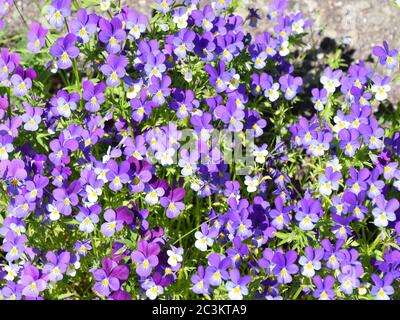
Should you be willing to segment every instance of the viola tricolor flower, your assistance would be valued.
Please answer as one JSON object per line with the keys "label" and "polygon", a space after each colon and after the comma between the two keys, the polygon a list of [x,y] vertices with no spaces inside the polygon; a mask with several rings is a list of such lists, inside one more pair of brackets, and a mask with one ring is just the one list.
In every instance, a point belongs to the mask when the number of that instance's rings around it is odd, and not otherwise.
{"label": "viola tricolor flower", "polygon": [[45,45],[45,41],[48,31],[48,30],[43,27],[38,23],[31,23],[29,32],[27,34],[28,42],[27,46],[28,50],[29,50],[34,53],[38,53],[43,47]]}
{"label": "viola tricolor flower", "polygon": [[384,40],[382,48],[381,46],[374,46],[373,49],[373,55],[377,56],[379,58],[380,64],[385,65],[389,70],[393,70],[394,69],[398,66],[399,62],[398,61],[398,57],[399,51],[395,49],[391,50],[389,48],[389,44],[385,41]]}
{"label": "viola tricolor flower", "polygon": [[69,34],[63,38],[59,38],[53,45],[50,49],[50,52],[53,57],[58,58],[57,64],[60,69],[69,69],[72,65],[72,59],[78,57],[80,50],[75,45],[77,38],[74,34]]}
{"label": "viola tricolor flower", "polygon": [[[140,299],[264,299],[268,300],[399,299],[400,233],[400,139],[398,112],[381,106],[386,99],[394,105],[395,77],[387,76],[397,70],[399,53],[386,42],[372,48],[372,57],[385,67],[382,71],[361,60],[346,67],[323,54],[315,64],[315,54],[305,56],[299,46],[304,43],[311,23],[301,12],[291,12],[288,0],[269,0],[264,18],[258,8],[250,8],[246,18],[235,13],[236,4],[229,0],[208,1],[185,0],[178,5],[171,0],[156,0],[152,19],[114,1],[102,0],[88,7],[90,1],[51,0],[46,7],[48,26],[34,22],[28,27],[26,49],[6,41],[13,48],[0,50],[0,186],[0,300],[84,299],[125,300]],[[17,2],[0,0],[0,30],[7,20],[3,18]],[[271,29],[259,34],[248,33],[263,19],[270,19]]]}
{"label": "viola tricolor flower", "polygon": [[48,20],[50,24],[56,28],[61,29],[64,25],[64,19],[70,16],[71,12],[71,0],[53,0],[51,3],[47,13],[48,15]]}

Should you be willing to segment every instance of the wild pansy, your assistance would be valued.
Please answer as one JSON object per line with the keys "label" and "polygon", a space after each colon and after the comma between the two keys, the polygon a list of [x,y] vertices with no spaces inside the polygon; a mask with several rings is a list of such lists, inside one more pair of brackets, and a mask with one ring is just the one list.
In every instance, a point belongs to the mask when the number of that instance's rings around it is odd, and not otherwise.
{"label": "wild pansy", "polygon": [[380,65],[384,65],[390,70],[397,68],[399,62],[398,61],[398,55],[399,53],[397,49],[394,49],[390,50],[387,42],[383,40],[383,46],[374,46],[373,49],[373,55],[379,58]]}
{"label": "wild pansy", "polygon": [[100,30],[98,36],[100,41],[106,45],[106,51],[112,54],[118,54],[121,50],[121,43],[126,39],[126,34],[122,27],[122,23],[120,19],[114,18],[110,21],[109,21],[101,17],[98,23]]}
{"label": "wild pansy", "polygon": [[77,37],[79,42],[86,43],[89,41],[90,37],[96,33],[99,18],[95,13],[88,14],[86,10],[82,8],[78,10],[76,14],[76,18],[69,23],[69,27],[72,33]]}
{"label": "wild pansy", "polygon": [[77,39],[75,35],[70,33],[67,36],[59,38],[53,45],[50,49],[50,52],[52,56],[58,59],[57,64],[60,69],[69,69],[72,65],[72,59],[77,58],[81,50],[75,46]]}
{"label": "wild pansy", "polygon": [[124,56],[118,56],[113,54],[109,54],[106,59],[106,63],[102,65],[100,69],[103,74],[107,77],[106,83],[109,87],[113,87],[117,86],[120,82],[120,80],[126,73],[125,67],[128,65],[128,59]]}
{"label": "wild pansy", "polygon": [[48,31],[47,29],[43,27],[38,23],[31,23],[29,32],[27,34],[28,42],[27,46],[28,50],[29,50],[34,53],[38,53],[43,47],[45,45],[45,41]]}
{"label": "wild pansy", "polygon": [[53,26],[58,29],[62,28],[64,25],[64,19],[70,16],[71,14],[71,0],[53,0],[50,5],[47,12],[48,22]]}
{"label": "wild pansy", "polygon": [[104,257],[102,261],[102,267],[93,271],[93,278],[97,281],[93,288],[94,291],[101,296],[109,296],[111,292],[119,290],[123,282],[128,279],[129,273],[128,267],[124,265],[120,265],[108,257]]}
{"label": "wild pansy", "polygon": [[105,97],[104,92],[106,88],[106,85],[102,82],[99,83],[95,85],[94,83],[89,80],[88,80],[83,83],[83,91],[82,98],[87,102],[85,105],[85,109],[91,112],[96,112],[100,109],[100,105],[105,102]]}
{"label": "wild pansy", "polygon": [[[144,299],[252,299],[399,299],[397,287],[400,252],[395,248],[399,243],[400,135],[396,130],[397,120],[396,107],[389,117],[380,103],[390,98],[391,80],[386,73],[397,68],[398,52],[386,43],[373,48],[373,54],[385,68],[382,74],[361,60],[345,68],[339,52],[328,57],[322,54],[317,66],[308,52],[313,47],[298,47],[302,43],[310,43],[306,32],[311,23],[301,12],[290,12],[288,0],[274,0],[267,5],[271,28],[260,34],[251,35],[247,29],[263,19],[257,8],[250,8],[248,18],[238,15],[236,1],[219,0],[203,4],[196,0],[184,0],[182,4],[167,0],[157,0],[153,17],[146,17],[134,9],[106,0],[82,8],[76,1],[53,0],[48,5],[48,27],[33,22],[27,31],[27,51],[20,47],[2,48],[0,56],[0,80],[3,87],[0,99],[0,209],[1,220],[0,299],[58,299],[62,297],[115,300]],[[12,0],[0,0],[0,18],[10,10]],[[82,279],[90,290],[77,290]]]}

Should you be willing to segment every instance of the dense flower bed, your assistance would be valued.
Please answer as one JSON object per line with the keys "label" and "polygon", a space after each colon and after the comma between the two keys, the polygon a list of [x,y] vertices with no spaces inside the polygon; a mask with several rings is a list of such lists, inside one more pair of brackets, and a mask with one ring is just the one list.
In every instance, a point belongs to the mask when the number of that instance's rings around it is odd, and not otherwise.
{"label": "dense flower bed", "polygon": [[[234,14],[236,1],[222,0],[200,7],[197,0],[176,3],[171,0],[156,0],[152,18],[108,0],[52,0],[46,8],[46,24],[33,23],[19,44],[0,50],[0,233],[2,244],[0,255],[0,299],[201,299],[399,299],[400,255],[400,167],[400,116],[396,109],[389,119],[379,116],[391,87],[391,81],[399,70],[398,53],[385,42],[371,49],[376,62],[375,67],[361,61],[341,70],[337,60],[325,65],[317,86],[304,80],[297,61],[313,23],[299,12],[289,13],[287,0],[275,0],[270,3],[268,17],[260,17],[256,9],[250,9],[247,18]],[[269,32],[252,36],[248,31],[260,19],[270,19],[275,25]],[[0,16],[12,9],[13,0],[0,0]],[[378,74],[377,65],[383,65],[384,74]],[[313,114],[306,117],[306,108]]]}

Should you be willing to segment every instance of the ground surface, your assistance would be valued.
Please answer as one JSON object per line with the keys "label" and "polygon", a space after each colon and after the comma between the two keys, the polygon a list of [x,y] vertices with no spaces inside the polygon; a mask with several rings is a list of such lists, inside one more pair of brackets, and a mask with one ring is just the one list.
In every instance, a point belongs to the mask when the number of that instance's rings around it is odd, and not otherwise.
{"label": "ground surface", "polygon": [[[300,10],[307,16],[312,18],[314,22],[314,31],[318,39],[330,38],[339,43],[344,39],[349,40],[350,53],[353,60],[362,59],[367,59],[371,51],[372,45],[378,44],[387,39],[392,47],[400,48],[400,10],[391,6],[388,0],[345,0],[341,1],[335,0],[290,0],[292,10]],[[28,22],[37,20],[44,1],[40,0],[14,0],[23,15]],[[241,7],[238,11],[243,15],[247,15],[247,7],[259,8],[263,19],[268,11],[268,0],[241,0]],[[16,8],[6,17],[6,22],[10,31],[14,33],[24,27]],[[122,3],[129,5],[139,11],[147,14],[151,13],[152,0],[122,0]],[[392,102],[400,100],[400,85],[392,91],[391,98]],[[261,32],[269,30],[269,25],[265,23],[260,23],[256,31]],[[208,0],[201,1],[207,4]]]}

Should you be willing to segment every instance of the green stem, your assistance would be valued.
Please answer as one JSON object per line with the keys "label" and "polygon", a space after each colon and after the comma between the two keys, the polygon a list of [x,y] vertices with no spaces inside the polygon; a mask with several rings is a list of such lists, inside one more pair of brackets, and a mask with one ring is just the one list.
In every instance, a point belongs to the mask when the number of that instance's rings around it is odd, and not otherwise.
{"label": "green stem", "polygon": [[78,67],[77,63],[77,59],[73,59],[73,69],[75,81],[76,87],[77,85],[77,90],[79,90],[79,81],[80,83]]}
{"label": "green stem", "polygon": [[27,22],[22,14],[22,13],[19,8],[16,2],[13,0],[13,3],[18,13],[26,27],[29,27]]}

